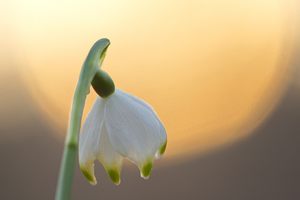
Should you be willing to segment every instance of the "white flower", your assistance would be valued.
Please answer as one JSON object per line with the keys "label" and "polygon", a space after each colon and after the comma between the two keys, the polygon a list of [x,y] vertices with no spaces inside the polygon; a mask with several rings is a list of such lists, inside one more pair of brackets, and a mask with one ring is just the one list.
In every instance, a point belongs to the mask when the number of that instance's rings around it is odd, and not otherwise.
{"label": "white flower", "polygon": [[120,172],[123,158],[127,158],[138,166],[142,177],[147,179],[150,174],[154,158],[158,158],[165,151],[167,139],[165,129],[152,107],[143,101],[120,90],[116,90],[113,94],[106,98],[97,98],[82,128],[79,144],[79,160],[81,170],[91,184],[96,184],[96,179],[94,175],[94,162],[96,159],[100,161],[113,182],[116,184],[120,184]]}

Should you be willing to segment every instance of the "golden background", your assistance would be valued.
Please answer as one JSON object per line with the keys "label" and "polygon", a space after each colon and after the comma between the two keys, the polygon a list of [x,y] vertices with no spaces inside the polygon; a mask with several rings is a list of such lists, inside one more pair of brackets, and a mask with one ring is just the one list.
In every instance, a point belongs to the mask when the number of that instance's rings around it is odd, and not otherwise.
{"label": "golden background", "polygon": [[[239,138],[257,126],[273,108],[283,90],[289,70],[289,63],[294,33],[289,20],[293,17],[290,13],[291,5],[283,1],[205,1],[151,1],[147,2],[133,1],[94,1],[87,3],[65,1],[60,3],[48,1],[23,1],[14,8],[13,30],[16,34],[14,39],[19,51],[17,58],[26,67],[21,70],[37,103],[57,126],[66,127],[70,104],[81,65],[89,49],[96,40],[102,37],[107,37],[112,41],[103,68],[109,72],[115,81],[117,86],[144,99],[154,106],[167,128],[169,139],[168,155],[183,155],[203,151]],[[88,109],[94,98],[94,94],[87,104]]]}
{"label": "golden background", "polygon": [[[277,174],[282,174],[281,178],[289,182],[289,172],[293,172],[293,177],[300,177],[295,163],[282,161],[297,153],[299,148],[284,155],[281,160],[272,161],[297,143],[299,126],[288,124],[298,117],[299,81],[300,69],[297,65],[299,34],[299,2],[295,0],[256,0],[252,1],[234,0],[189,0],[140,1],[136,0],[84,1],[13,0],[1,1],[0,14],[0,90],[1,94],[0,105],[0,143],[4,166],[3,183],[9,189],[0,190],[4,194],[3,199],[11,199],[9,191],[18,189],[21,197],[31,199],[36,195],[43,199],[54,191],[61,150],[66,129],[72,97],[81,66],[89,50],[95,41],[103,37],[109,38],[111,42],[102,68],[113,77],[117,87],[144,99],[153,106],[166,126],[168,137],[168,145],[165,158],[158,162],[159,169],[153,173],[160,175],[161,179],[150,179],[149,183],[139,182],[137,176],[126,174],[136,182],[127,182],[114,194],[108,193],[116,190],[105,181],[100,193],[95,189],[89,189],[82,183],[83,179],[80,175],[75,185],[77,198],[82,200],[89,191],[92,199],[101,194],[107,199],[121,197],[127,194],[129,199],[152,199],[144,196],[148,191],[161,192],[160,187],[173,194],[173,198],[184,199],[193,194],[204,199],[218,199],[199,195],[197,185],[209,188],[207,194],[224,194],[235,190],[227,187],[225,182],[217,178],[236,173],[236,182],[228,180],[228,187],[241,185],[240,194],[245,194],[245,188],[253,188],[260,183],[273,183]],[[235,150],[233,154],[242,156],[226,157],[227,150],[233,145],[247,146],[248,142],[252,153]],[[26,181],[38,183],[33,189],[19,186],[16,182],[21,177],[27,177]],[[252,177],[263,177],[274,169],[274,173],[262,181],[258,178],[252,181],[254,185],[242,185],[249,180],[240,178],[248,175]],[[46,171],[44,185],[39,183],[40,177],[33,175],[37,172],[44,173],[49,167],[34,169],[41,165],[52,166],[53,170]],[[292,98],[294,107],[286,113],[280,110],[286,99]],[[252,159],[262,166],[268,166],[265,171],[245,161],[245,165],[241,163],[240,157]],[[88,99],[85,110],[86,115],[96,97],[93,91]],[[295,185],[290,183],[289,187],[279,186],[296,200],[298,192],[288,193]],[[217,152],[225,156],[217,159],[210,165],[210,156]],[[285,126],[275,120],[278,112],[283,113]],[[250,199],[275,199],[268,196],[246,196]],[[135,187],[141,189],[136,195],[130,197],[129,192]],[[173,174],[177,174],[182,180],[189,182],[184,177],[191,178],[189,184],[173,178]],[[267,139],[257,139],[255,145],[250,142],[257,137],[264,137],[264,133],[269,133]],[[273,138],[281,138],[286,146],[281,147]],[[287,170],[279,171],[280,163],[284,163]],[[256,188],[254,194],[269,194]],[[12,171],[17,174],[10,182],[9,175]],[[223,199],[248,199],[246,198],[230,198],[223,195]],[[175,192],[182,187],[182,196]],[[283,133],[282,138],[276,135],[276,131]],[[40,191],[34,194],[36,187],[41,187]],[[266,126],[271,123],[270,128],[263,131]],[[22,188],[27,188],[22,194]],[[278,198],[282,196],[273,194]]]}

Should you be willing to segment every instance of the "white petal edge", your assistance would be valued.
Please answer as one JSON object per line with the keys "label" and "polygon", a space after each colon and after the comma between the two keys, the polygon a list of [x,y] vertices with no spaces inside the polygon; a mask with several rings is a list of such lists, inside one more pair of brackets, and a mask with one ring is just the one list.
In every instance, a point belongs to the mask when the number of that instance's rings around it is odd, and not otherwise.
{"label": "white petal edge", "polygon": [[97,98],[84,123],[82,127],[80,136],[79,141],[79,160],[80,168],[83,173],[90,183],[94,185],[97,183],[94,173],[94,161],[96,158],[98,147],[99,142],[100,144],[101,130],[103,125],[104,119],[104,113],[105,103],[101,98]]}
{"label": "white petal edge", "polygon": [[114,184],[119,185],[121,181],[120,176],[123,158],[120,154],[116,152],[112,146],[108,137],[107,130],[104,122],[104,124],[102,127],[98,153],[97,157],[105,169],[107,173]]}

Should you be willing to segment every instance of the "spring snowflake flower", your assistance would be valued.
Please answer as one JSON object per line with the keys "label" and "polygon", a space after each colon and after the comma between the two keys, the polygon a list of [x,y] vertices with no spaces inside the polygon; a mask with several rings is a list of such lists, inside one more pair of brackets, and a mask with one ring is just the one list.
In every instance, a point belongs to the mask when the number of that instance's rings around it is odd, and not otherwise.
{"label": "spring snowflake flower", "polygon": [[[101,69],[110,41],[106,37],[95,42],[90,50],[82,66],[79,78],[74,94],[69,121],[57,187],[55,200],[65,200],[70,199],[73,177],[78,145],[78,134],[81,132],[79,139],[79,159],[80,169],[91,184],[96,184],[96,179],[94,173],[94,161],[99,159],[112,181],[116,184],[120,184],[120,173],[123,159],[127,158],[138,166],[142,177],[147,178],[150,176],[153,160],[163,154],[166,148],[167,138],[165,129],[158,117],[150,105],[139,99],[120,90],[115,90],[115,86],[113,81],[107,73]],[[81,130],[82,113],[84,109],[86,98],[89,93],[91,85],[99,96],[96,100]]]}
{"label": "spring snowflake flower", "polygon": [[79,143],[79,160],[81,170],[91,184],[96,184],[96,179],[94,173],[94,161],[99,160],[102,164],[113,182],[118,185],[120,182],[120,173],[123,159],[127,158],[139,167],[142,178],[148,178],[151,171],[153,160],[163,154],[165,150],[167,138],[165,129],[157,115],[150,105],[138,98],[119,90],[117,90],[109,96],[104,98],[98,97],[87,117],[81,131]]}

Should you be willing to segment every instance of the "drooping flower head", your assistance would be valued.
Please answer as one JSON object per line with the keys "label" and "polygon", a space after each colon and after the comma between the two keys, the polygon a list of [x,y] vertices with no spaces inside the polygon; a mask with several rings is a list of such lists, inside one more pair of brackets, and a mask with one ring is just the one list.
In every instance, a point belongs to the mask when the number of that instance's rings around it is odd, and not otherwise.
{"label": "drooping flower head", "polygon": [[[81,132],[79,139],[79,159],[80,169],[91,184],[96,184],[96,179],[94,173],[94,161],[99,160],[103,165],[112,180],[115,184],[120,184],[120,171],[124,157],[135,163],[139,167],[142,177],[148,178],[150,174],[153,160],[164,153],[167,139],[165,130],[161,122],[152,108],[146,103],[139,99],[120,90],[115,90],[115,86],[110,76],[101,69],[110,41],[106,37],[95,42],[90,50],[85,60],[81,69],[79,79],[74,93],[67,132],[55,198],[57,200],[65,200],[70,199],[71,190],[78,143],[78,134]],[[100,97],[97,98],[81,130],[81,123],[86,97],[89,93],[91,84]]]}
{"label": "drooping flower head", "polygon": [[91,184],[96,184],[96,179],[94,173],[94,161],[97,160],[101,162],[112,181],[116,184],[120,184],[120,173],[124,157],[128,159],[137,165],[143,178],[149,178],[152,167],[153,160],[164,153],[166,147],[167,139],[165,128],[155,112],[151,106],[142,100],[136,97],[117,89],[116,92],[112,81],[111,90],[106,90],[99,86],[109,83],[110,77],[105,74],[93,81],[93,87],[101,97],[97,98],[91,110],[88,115],[82,128],[79,143],[79,155],[80,169]]}

